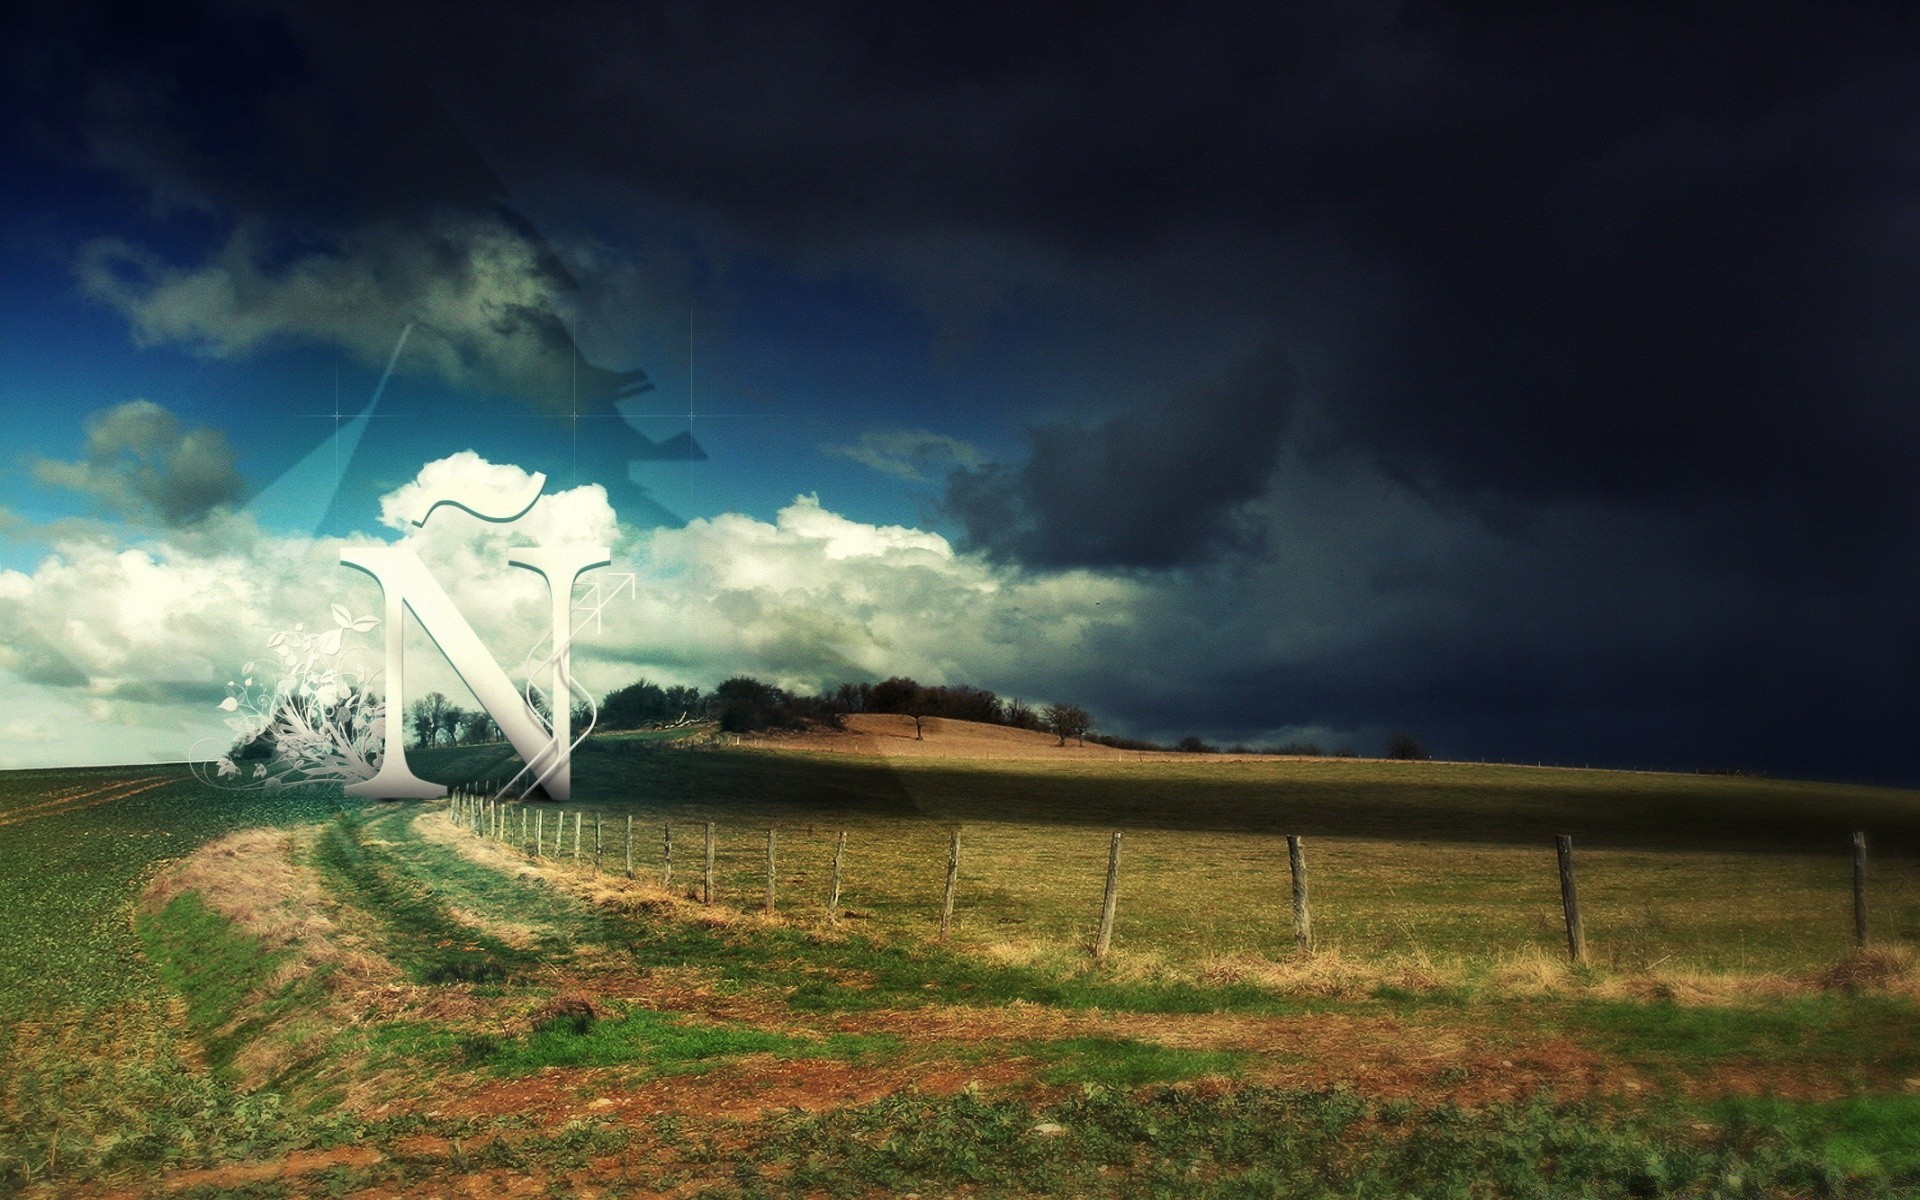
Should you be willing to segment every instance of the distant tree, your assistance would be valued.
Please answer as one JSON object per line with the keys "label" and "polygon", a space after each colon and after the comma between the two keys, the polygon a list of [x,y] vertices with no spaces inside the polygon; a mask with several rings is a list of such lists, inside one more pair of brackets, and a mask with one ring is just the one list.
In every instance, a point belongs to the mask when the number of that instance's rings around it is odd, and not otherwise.
{"label": "distant tree", "polygon": [[1149,740],[1088,732],[1083,740],[1102,745],[1125,750],[1160,752],[1165,752],[1169,748]]}
{"label": "distant tree", "polygon": [[671,705],[665,689],[643,678],[627,686],[608,693],[601,704],[600,715],[601,726],[607,729],[640,729],[652,724],[670,720]]}
{"label": "distant tree", "polygon": [[1190,753],[1218,753],[1218,748],[1206,742],[1198,736],[1189,735],[1176,743],[1174,749],[1179,752]]}
{"label": "distant tree", "polygon": [[500,741],[503,737],[499,726],[489,713],[482,709],[469,714],[463,729],[463,740],[469,744],[477,744]]}
{"label": "distant tree", "polygon": [[833,692],[833,700],[839,711],[849,714],[867,711],[872,684],[863,683],[840,683]]}
{"label": "distant tree", "polygon": [[916,702],[922,689],[913,678],[896,676],[872,685],[868,691],[867,702],[867,711],[881,713],[905,713],[907,707]]}
{"label": "distant tree", "polygon": [[439,732],[446,744],[452,745],[458,744],[461,727],[469,718],[469,714],[459,706],[450,703],[439,713],[438,728]]}
{"label": "distant tree", "polygon": [[715,689],[716,713],[721,729],[730,732],[749,732],[791,723],[790,697],[779,688],[748,676],[735,676],[724,681]]}
{"label": "distant tree", "polygon": [[1006,724],[1013,727],[1037,731],[1043,727],[1040,714],[1024,701],[1011,700],[1006,703],[1003,718]]}
{"label": "distant tree", "polygon": [[992,690],[962,684],[926,688],[923,701],[931,714],[947,718],[993,724],[1004,723],[1005,709],[1000,698]]}
{"label": "distant tree", "polygon": [[676,685],[666,688],[666,714],[662,723],[679,723],[703,714],[707,700],[696,687]]}
{"label": "distant tree", "polygon": [[1409,732],[1399,731],[1392,734],[1388,741],[1387,757],[1391,759],[1406,760],[1424,760],[1429,756],[1422,743]]}
{"label": "distant tree", "polygon": [[450,706],[447,697],[436,691],[420,697],[407,710],[408,722],[414,732],[417,746],[433,746],[442,727],[443,719]]}
{"label": "distant tree", "polygon": [[873,685],[867,691],[866,710],[870,712],[906,715],[914,720],[917,739],[921,737],[924,718],[931,713],[933,698],[930,689],[924,688],[912,678],[895,676]]}
{"label": "distant tree", "polygon": [[1084,745],[1085,736],[1093,727],[1091,715],[1084,709],[1070,704],[1055,703],[1048,705],[1044,711],[1043,718],[1047,729],[1059,738],[1059,745],[1064,746],[1070,737],[1077,739]]}
{"label": "distant tree", "polygon": [[1311,742],[1289,742],[1277,748],[1273,753],[1284,755],[1291,755],[1307,757],[1320,757],[1323,752],[1319,745]]}

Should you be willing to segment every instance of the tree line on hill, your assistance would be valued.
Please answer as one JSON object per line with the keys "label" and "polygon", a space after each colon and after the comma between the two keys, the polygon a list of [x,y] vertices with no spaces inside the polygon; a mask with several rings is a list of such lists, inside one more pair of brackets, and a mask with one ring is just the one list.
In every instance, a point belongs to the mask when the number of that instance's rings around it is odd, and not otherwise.
{"label": "tree line on hill", "polygon": [[1051,732],[1062,740],[1087,738],[1094,721],[1085,709],[1071,704],[1050,704],[1037,708],[1019,700],[1004,699],[987,689],[964,685],[923,685],[908,677],[893,677],[877,683],[843,683],[820,694],[795,693],[746,675],[725,680],[706,696],[691,688],[667,689],[644,679],[608,694],[602,708],[602,727],[610,729],[643,728],[699,716],[715,721],[723,732],[738,732],[842,726],[845,717],[855,713],[892,713],[913,719],[917,737],[923,735],[926,718],[941,717]]}
{"label": "tree line on hill", "polygon": [[[1221,753],[1221,748],[1193,735],[1171,745],[1095,732],[1092,715],[1083,707],[1064,703],[1032,704],[968,684],[926,685],[899,675],[879,682],[842,683],[819,694],[796,693],[745,675],[727,679],[707,695],[692,687],[664,687],[643,679],[608,694],[600,710],[601,729],[640,729],[699,719],[713,720],[726,732],[753,732],[774,729],[796,730],[818,725],[840,728],[846,716],[857,713],[899,714],[914,720],[916,737],[923,736],[925,718],[940,717],[1052,733],[1063,746],[1069,739],[1123,749],[1201,753]],[[1229,745],[1226,753],[1321,757],[1329,754],[1313,742],[1291,742],[1276,746]],[[1389,738],[1386,757],[1413,761],[1429,757],[1423,745],[1410,733],[1396,732]],[[1331,750],[1331,757],[1358,757],[1355,749],[1344,746]]]}
{"label": "tree line on hill", "polygon": [[[923,736],[927,717],[948,718],[1050,733],[1064,746],[1069,740],[1131,750],[1321,757],[1358,757],[1357,751],[1344,745],[1329,752],[1313,742],[1291,742],[1275,746],[1215,745],[1193,735],[1169,744],[1096,732],[1091,714],[1083,707],[1065,703],[1033,704],[966,684],[926,685],[901,675],[878,682],[842,683],[819,694],[793,692],[743,674],[728,679],[707,693],[694,686],[658,684],[643,678],[607,694],[599,707],[594,727],[607,731],[655,729],[712,721],[725,733],[796,730],[817,726],[841,728],[846,716],[858,713],[897,714],[914,720],[916,737]],[[407,706],[407,725],[413,746],[451,746],[499,742],[504,735],[485,709],[468,709],[433,691]],[[1411,733],[1395,732],[1389,740],[1384,757],[1409,760],[1427,759],[1425,747]],[[271,735],[256,735],[234,745],[235,759],[271,756]],[[575,731],[584,729],[590,713],[585,704],[576,704],[571,712]],[[544,718],[551,714],[543,696],[535,696],[534,705]]]}

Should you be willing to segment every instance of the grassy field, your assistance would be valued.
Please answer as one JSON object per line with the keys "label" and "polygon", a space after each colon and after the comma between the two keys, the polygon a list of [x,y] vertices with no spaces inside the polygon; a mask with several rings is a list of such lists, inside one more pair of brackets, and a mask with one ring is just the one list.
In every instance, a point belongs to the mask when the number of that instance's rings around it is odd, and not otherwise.
{"label": "grassy field", "polygon": [[[605,738],[575,759],[586,857],[531,858],[455,827],[444,804],[351,804],[335,793],[219,793],[170,768],[0,775],[0,1120],[0,1194],[340,1195],[414,1192],[679,1195],[1904,1196],[1920,1186],[1920,980],[1904,947],[1920,929],[1913,860],[1920,809],[1911,793],[1758,780],[1371,762],[906,763]],[[1576,834],[1593,967],[1565,967],[1550,833]],[[1873,837],[1874,936],[1888,954],[1849,961],[1848,831]],[[1307,836],[1321,955],[1293,954],[1283,833]],[[1115,956],[1098,967],[1086,956],[1112,827],[1126,830]],[[419,752],[416,769],[449,782],[509,774],[498,747]],[[954,937],[934,940],[950,830],[964,847]],[[849,833],[843,921],[822,909],[835,837]],[[695,900],[705,821],[719,830],[716,905]],[[778,831],[778,916],[762,917],[767,827]],[[658,887],[663,826],[675,828],[674,886]],[[635,817],[637,881],[619,872],[627,817]],[[606,840],[601,872],[590,862],[595,817]]]}
{"label": "grassy field", "polygon": [[[1892,790],[1743,778],[1342,760],[951,763],[725,749],[677,751],[651,743],[607,738],[576,757],[576,810],[600,819],[622,862],[627,816],[636,819],[635,864],[659,872],[664,825],[678,828],[681,881],[693,881],[705,822],[717,824],[718,893],[730,903],[750,906],[765,894],[765,829],[775,827],[783,909],[800,918],[824,904],[838,833],[848,832],[844,902],[899,936],[925,936],[937,921],[951,829],[963,833],[956,935],[965,945],[1045,953],[1073,950],[1091,934],[1101,900],[1110,828],[1126,831],[1116,945],[1188,965],[1236,955],[1281,956],[1293,948],[1285,833],[1307,836],[1316,936],[1322,948],[1351,957],[1451,960],[1479,969],[1563,947],[1553,833],[1575,835],[1586,929],[1594,960],[1614,970],[1817,972],[1843,954],[1852,937],[1850,831],[1867,830],[1873,847],[1871,928],[1890,943],[1920,939],[1920,795]],[[482,747],[421,754],[422,770],[448,781],[506,776],[500,749]]]}

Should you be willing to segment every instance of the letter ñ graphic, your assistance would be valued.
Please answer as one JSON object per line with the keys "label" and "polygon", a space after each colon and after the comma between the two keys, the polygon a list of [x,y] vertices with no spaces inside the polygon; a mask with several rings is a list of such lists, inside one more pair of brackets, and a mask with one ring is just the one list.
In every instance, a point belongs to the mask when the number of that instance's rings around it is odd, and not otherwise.
{"label": "letter \u00f1 graphic", "polygon": [[[413,775],[405,757],[403,617],[409,609],[529,767],[529,772],[556,801],[570,798],[570,696],[571,594],[579,574],[610,563],[610,550],[603,547],[543,547],[515,550],[508,562],[541,574],[550,588],[553,633],[552,726],[550,730],[485,647],[464,616],[408,546],[343,547],[340,563],[367,572],[380,584],[384,595],[386,702],[383,763],[374,778],[347,786],[347,794],[381,799],[438,798],[448,789]],[[538,496],[546,478],[536,473],[527,492],[510,498],[468,485],[457,485],[429,495],[415,524],[420,526],[438,505],[448,502],[486,520],[505,524],[524,514]]]}

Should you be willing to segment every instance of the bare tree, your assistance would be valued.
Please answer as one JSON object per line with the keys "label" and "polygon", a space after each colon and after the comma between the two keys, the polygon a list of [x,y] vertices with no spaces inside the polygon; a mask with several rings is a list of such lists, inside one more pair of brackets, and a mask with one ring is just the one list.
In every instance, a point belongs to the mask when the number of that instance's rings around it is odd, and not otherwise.
{"label": "bare tree", "polygon": [[1059,740],[1059,745],[1064,746],[1070,737],[1077,739],[1084,746],[1085,735],[1093,729],[1092,716],[1084,709],[1074,705],[1057,703],[1048,705],[1043,714],[1043,719],[1048,730],[1055,733]]}

